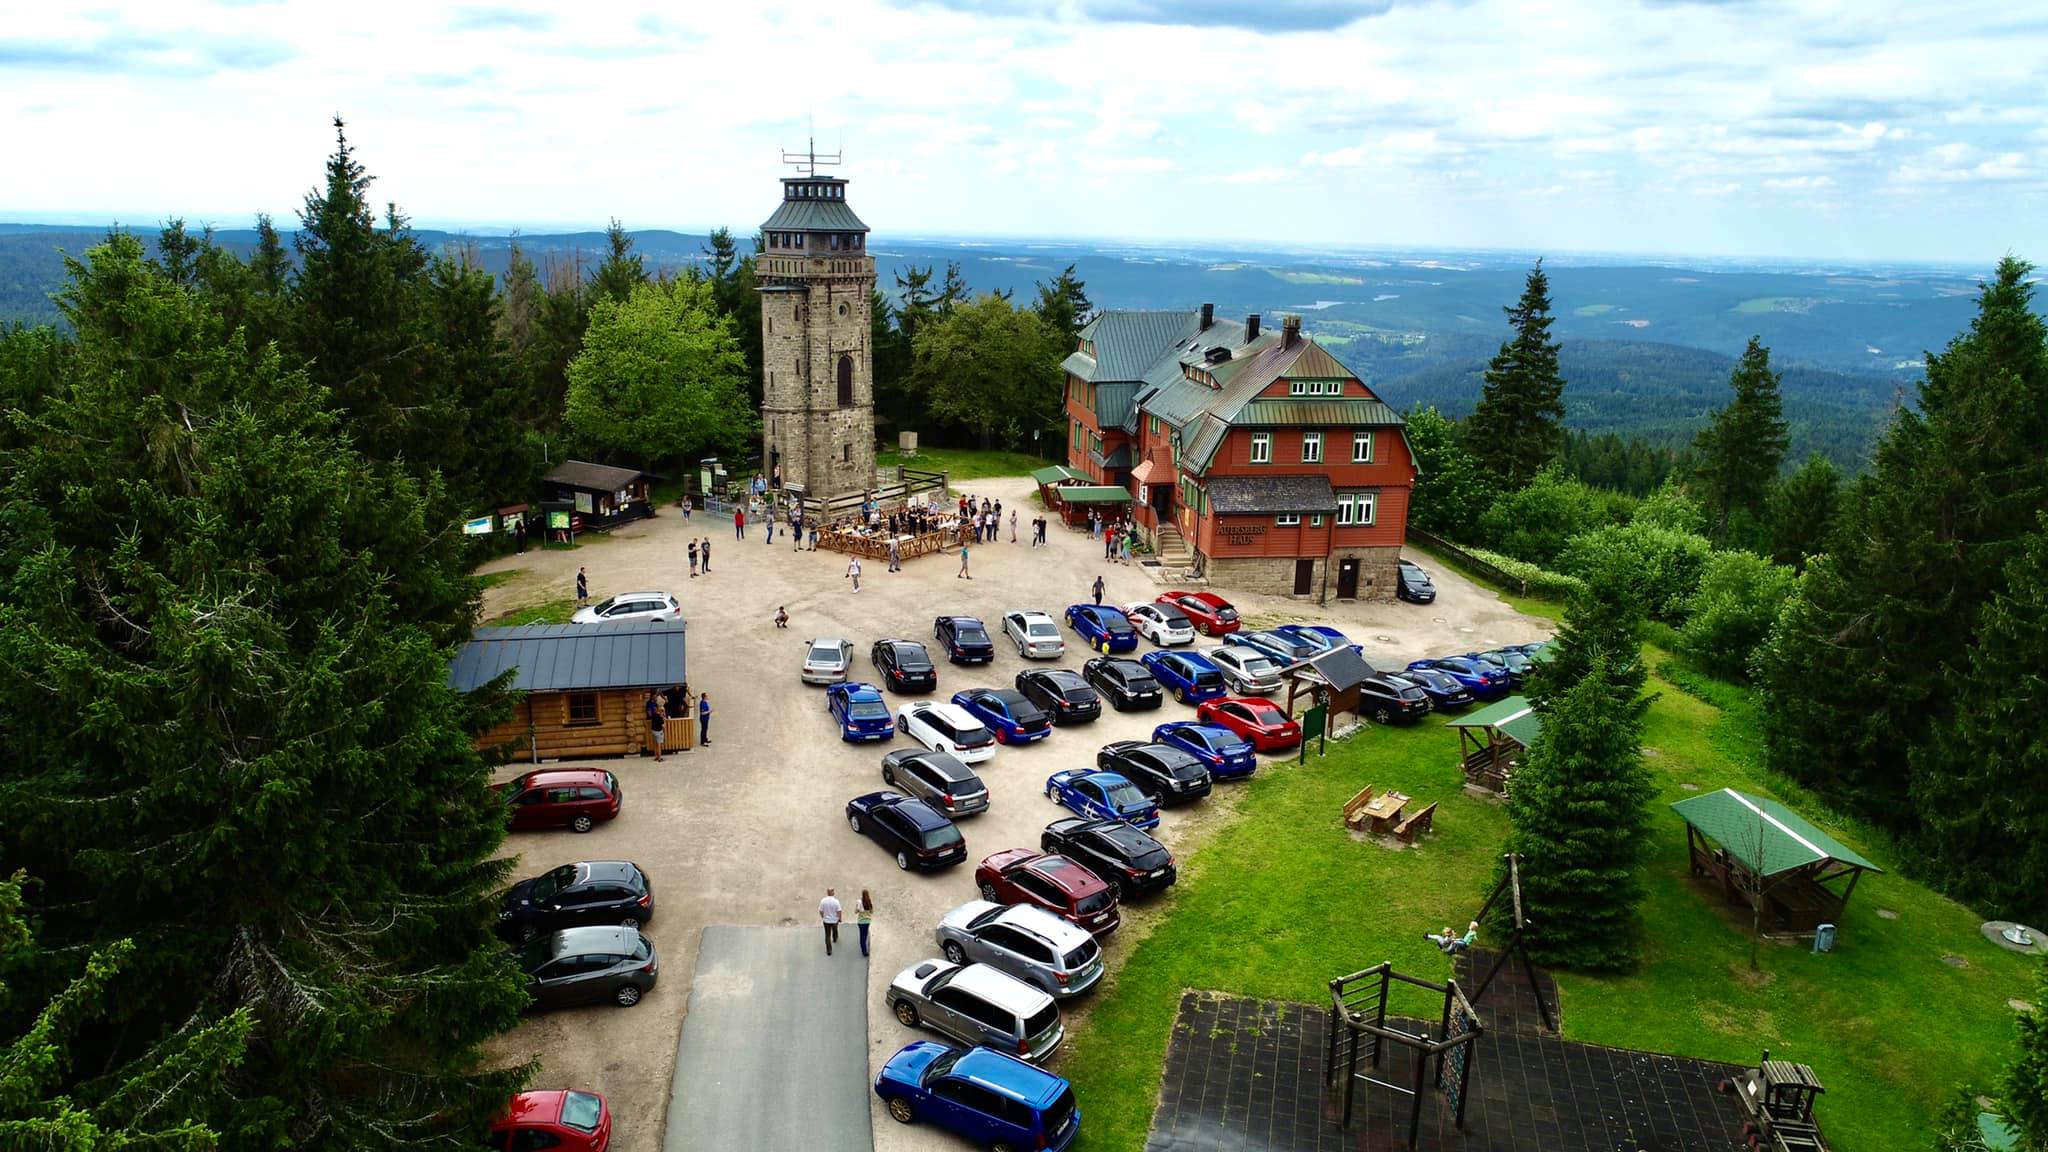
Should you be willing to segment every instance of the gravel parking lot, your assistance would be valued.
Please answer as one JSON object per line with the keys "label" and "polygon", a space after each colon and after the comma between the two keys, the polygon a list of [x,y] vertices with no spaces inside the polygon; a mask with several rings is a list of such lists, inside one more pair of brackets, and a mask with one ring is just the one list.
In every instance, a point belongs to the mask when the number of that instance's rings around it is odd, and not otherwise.
{"label": "gravel parking lot", "polygon": [[[662,957],[661,983],[634,1009],[589,1008],[538,1015],[494,1046],[502,1059],[541,1058],[540,1084],[598,1090],[611,1100],[620,1152],[653,1152],[661,1141],[701,928],[715,924],[813,926],[823,889],[835,885],[850,909],[837,964],[861,965],[851,922],[852,899],[865,887],[878,905],[867,985],[870,1073],[913,1036],[883,1009],[882,992],[897,971],[934,953],[931,928],[946,910],[973,897],[972,864],[1004,847],[1036,846],[1043,825],[1066,814],[1043,797],[1045,778],[1055,770],[1092,764],[1097,747],[1112,740],[1146,737],[1155,723],[1193,715],[1170,699],[1158,712],[1115,714],[1028,746],[1003,749],[977,769],[992,791],[991,811],[964,822],[969,864],[931,877],[899,872],[878,846],[850,832],[843,815],[847,799],[882,787],[878,763],[887,746],[842,744],[823,710],[823,690],[797,681],[804,640],[840,636],[855,645],[855,678],[874,680],[865,652],[878,637],[928,638],[938,613],[977,615],[996,629],[1003,611],[1030,607],[1058,616],[1102,573],[1114,604],[1153,599],[1163,589],[1139,569],[1103,563],[1099,544],[1054,522],[1046,549],[1003,540],[971,549],[973,580],[956,579],[957,556],[918,558],[894,575],[865,560],[861,593],[853,593],[842,554],[792,552],[785,533],[767,545],[756,526],[737,541],[729,519],[664,513],[576,549],[502,558],[484,569],[516,573],[486,593],[486,617],[571,594],[576,568],[587,567],[593,599],[628,590],[667,590],[680,596],[689,622],[688,681],[712,699],[711,745],[667,758],[605,761],[624,783],[622,816],[590,833],[517,833],[507,842],[522,877],[577,859],[623,858],[639,862],[655,883],[657,914],[647,928]],[[1550,630],[1449,571],[1433,570],[1440,596],[1434,605],[1304,603],[1219,589],[1257,622],[1269,617],[1333,624],[1364,645],[1369,657],[1407,659],[1541,639]],[[1230,783],[1204,802],[1167,812],[1158,836],[1180,856],[1236,806]],[[1027,663],[998,637],[995,663],[967,670],[941,664],[939,698],[971,685],[1007,686]],[[869,1095],[876,1147],[884,1152],[961,1147],[944,1134],[891,1122]],[[1171,909],[1171,894],[1133,907],[1104,949],[1112,974],[1132,939]],[[721,1094],[755,1091],[761,1109],[801,1107],[802,1088],[764,1075],[751,1089],[724,1083]],[[968,489],[1033,515],[1029,479],[974,481]],[[683,557],[690,538],[713,540],[713,574],[691,580]],[[690,1108],[693,1085],[676,1084],[674,1107]],[[1077,669],[1088,654],[1076,647],[1056,664]],[[787,632],[771,623],[779,605],[790,612]]]}

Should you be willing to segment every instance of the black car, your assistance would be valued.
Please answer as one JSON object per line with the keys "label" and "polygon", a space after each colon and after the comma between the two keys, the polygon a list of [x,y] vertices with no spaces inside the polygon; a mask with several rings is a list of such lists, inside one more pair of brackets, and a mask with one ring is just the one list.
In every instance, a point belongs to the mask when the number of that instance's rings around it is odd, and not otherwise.
{"label": "black car", "polygon": [[1399,599],[1419,604],[1431,603],[1436,597],[1436,591],[1428,574],[1416,564],[1403,559],[1398,565],[1396,593]]}
{"label": "black car", "polygon": [[503,896],[497,933],[507,941],[529,941],[561,929],[589,925],[615,925],[634,929],[650,920],[655,912],[650,880],[640,868],[628,861],[587,861],[560,866],[540,876],[516,882]]}
{"label": "black car", "polygon": [[881,770],[883,782],[891,787],[903,789],[953,818],[987,811],[990,795],[985,785],[971,769],[948,752],[920,749],[896,749],[882,757]]}
{"label": "black car", "polygon": [[994,644],[980,619],[964,616],[941,616],[936,618],[933,633],[934,640],[947,652],[950,661],[957,664],[987,663],[994,659]]}
{"label": "black car", "polygon": [[1082,674],[1087,683],[1095,688],[1119,711],[1139,710],[1161,707],[1164,697],[1160,684],[1144,666],[1133,660],[1109,656],[1098,656],[1084,663]]}
{"label": "black car", "polygon": [[885,639],[876,642],[871,648],[870,661],[888,690],[900,693],[935,691],[938,683],[936,669],[924,645],[917,640]]}
{"label": "black car", "polygon": [[1392,673],[1375,670],[1361,683],[1358,711],[1376,723],[1385,724],[1419,719],[1433,709],[1428,692],[1414,682]]}
{"label": "black car", "polygon": [[966,859],[966,842],[953,821],[926,801],[885,790],[860,796],[848,802],[845,813],[852,830],[869,838],[891,853],[900,869],[928,871],[957,865]]}
{"label": "black car", "polygon": [[1016,689],[1047,713],[1056,726],[1093,721],[1101,715],[1101,697],[1080,674],[1062,668],[1038,668],[1018,673],[1014,681]]}
{"label": "black car", "polygon": [[1161,744],[1127,740],[1110,743],[1098,751],[1097,768],[1119,773],[1136,785],[1157,804],[1167,804],[1194,800],[1211,793],[1212,777],[1206,766],[1189,751]]}
{"label": "black car", "polygon": [[1102,878],[1116,891],[1120,900],[1164,890],[1177,880],[1177,869],[1173,857],[1156,839],[1120,820],[1093,820],[1079,817],[1060,820],[1048,825],[1041,836],[1041,850],[1074,858]]}
{"label": "black car", "polygon": [[526,990],[533,1008],[557,1007],[609,1000],[622,1007],[632,1007],[657,983],[658,958],[652,942],[635,928],[586,926],[561,930],[523,944],[516,952],[517,961],[527,977]]}

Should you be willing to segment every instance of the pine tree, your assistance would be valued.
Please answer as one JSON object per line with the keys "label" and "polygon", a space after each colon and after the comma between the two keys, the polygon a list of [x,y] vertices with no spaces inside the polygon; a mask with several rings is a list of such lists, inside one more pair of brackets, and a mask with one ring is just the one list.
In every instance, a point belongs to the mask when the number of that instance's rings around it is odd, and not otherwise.
{"label": "pine tree", "polygon": [[914,344],[919,327],[937,315],[936,297],[930,283],[934,270],[929,266],[906,265],[894,275],[899,298],[895,306],[897,326],[907,347]]}
{"label": "pine tree", "polygon": [[1039,281],[1036,309],[1041,318],[1063,338],[1063,346],[1070,351],[1075,347],[1079,332],[1093,316],[1094,308],[1085,291],[1085,285],[1076,274],[1076,266],[1070,262],[1051,282]]}
{"label": "pine tree", "polygon": [[537,338],[543,291],[539,279],[537,267],[515,238],[511,243],[507,270],[501,278],[497,326],[497,336],[512,356],[523,358]]}
{"label": "pine tree", "polygon": [[1709,516],[1709,533],[1715,540],[1754,543],[1766,518],[1766,506],[1789,443],[1786,423],[1782,418],[1778,374],[1770,369],[1768,349],[1753,335],[1729,380],[1734,396],[1730,403],[1715,413],[1695,437],[1696,476],[1701,482]]}
{"label": "pine tree", "polygon": [[207,229],[203,237],[194,237],[186,230],[183,218],[174,218],[166,223],[159,233],[156,264],[166,280],[182,287],[191,287],[197,279],[197,261],[202,244],[210,242],[211,230]]}
{"label": "pine tree", "polygon": [[1563,444],[1563,381],[1558,368],[1559,345],[1548,338],[1552,320],[1547,278],[1540,259],[1526,277],[1524,292],[1516,305],[1504,308],[1513,333],[1502,345],[1485,372],[1481,398],[1465,425],[1466,445],[1505,491],[1519,488],[1557,456]]}
{"label": "pine tree", "polygon": [[258,214],[257,221],[258,245],[251,262],[257,290],[267,297],[276,298],[285,295],[292,270],[290,259],[268,214]]}
{"label": "pine tree", "polygon": [[758,411],[764,391],[764,353],[756,257],[763,248],[763,238],[756,234],[753,254],[742,257],[729,229],[721,227],[708,236],[710,247],[706,249],[709,279],[719,312],[733,320],[733,331],[740,344],[747,367],[748,392],[753,407]]}
{"label": "pine tree", "polygon": [[2017,1129],[2026,1152],[2043,1152],[2048,1149],[2048,962],[2037,966],[2033,1007],[2016,1019],[2016,1044],[2018,1052],[2003,1081],[2001,1094],[2009,1117]]}
{"label": "pine tree", "polygon": [[1803,569],[1808,556],[1826,551],[1841,500],[1842,482],[1840,473],[1828,459],[1815,452],[1800,467],[1773,487],[1768,501],[1766,518],[1772,557],[1779,563]]}
{"label": "pine tree", "polygon": [[606,230],[607,252],[595,271],[592,288],[596,296],[623,303],[636,287],[649,281],[642,257],[632,251],[634,242],[617,219],[613,217]]}
{"label": "pine tree", "polygon": [[934,307],[939,316],[951,315],[956,308],[972,299],[972,295],[965,281],[960,264],[956,261],[949,261],[946,266],[941,284],[934,300]]}

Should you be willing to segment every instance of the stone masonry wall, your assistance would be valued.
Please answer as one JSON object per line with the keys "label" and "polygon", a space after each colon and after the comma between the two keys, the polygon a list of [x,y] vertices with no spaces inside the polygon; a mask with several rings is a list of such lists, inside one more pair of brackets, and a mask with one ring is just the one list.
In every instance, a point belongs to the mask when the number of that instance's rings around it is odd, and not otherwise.
{"label": "stone masonry wall", "polygon": [[[1310,600],[1325,594],[1325,559],[1316,556],[1310,594],[1297,598],[1294,593],[1296,557],[1210,558],[1206,561],[1206,577],[1212,586],[1222,591],[1239,590]],[[1399,548],[1340,548],[1329,559],[1327,594],[1333,601],[1337,594],[1337,565],[1346,557],[1357,557],[1360,562],[1357,596],[1358,600],[1393,601],[1399,554]]]}
{"label": "stone masonry wall", "polygon": [[[836,256],[805,261],[802,289],[762,292],[764,397],[762,410],[764,459],[779,458],[785,482],[804,484],[810,497],[825,498],[872,488],[875,464],[871,331],[871,292],[875,281],[871,257]],[[842,355],[851,362],[852,404],[842,407],[838,401],[838,367]]]}

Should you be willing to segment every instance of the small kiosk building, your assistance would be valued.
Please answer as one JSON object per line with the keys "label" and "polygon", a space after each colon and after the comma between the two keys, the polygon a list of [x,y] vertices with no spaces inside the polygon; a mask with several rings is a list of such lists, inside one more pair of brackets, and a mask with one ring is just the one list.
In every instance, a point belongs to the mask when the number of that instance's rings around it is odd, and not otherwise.
{"label": "small kiosk building", "polygon": [[[478,747],[513,746],[515,760],[535,761],[630,755],[653,751],[645,714],[644,698],[650,689],[660,695],[685,684],[685,621],[677,619],[613,624],[521,626],[477,629],[450,666],[450,685],[462,693],[478,689],[510,671],[517,702],[511,716],[477,738]],[[695,746],[694,699],[678,701],[681,714],[667,716],[663,739],[668,750],[684,750]]]}

